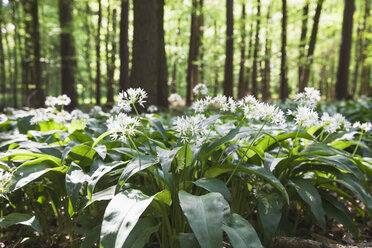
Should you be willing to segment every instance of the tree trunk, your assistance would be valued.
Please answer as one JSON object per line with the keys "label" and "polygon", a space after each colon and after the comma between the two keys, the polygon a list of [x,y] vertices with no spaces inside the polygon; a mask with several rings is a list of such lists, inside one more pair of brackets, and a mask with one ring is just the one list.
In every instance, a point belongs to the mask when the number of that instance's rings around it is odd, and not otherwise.
{"label": "tree trunk", "polygon": [[315,48],[319,23],[321,11],[324,0],[318,0],[315,14],[314,19],[311,36],[310,39],[308,52],[304,69],[303,68],[303,73],[300,82],[300,91],[303,91],[304,88],[307,87],[310,74],[311,64],[312,66],[314,52]]}
{"label": "tree trunk", "polygon": [[246,37],[246,11],[246,7],[245,2],[242,2],[242,6],[241,21],[240,19],[241,25],[241,39],[240,46],[241,50],[240,57],[240,68],[239,73],[238,92],[238,97],[239,99],[243,98],[246,94],[246,92],[244,92],[244,85],[246,82],[244,73],[245,71],[245,63]]}
{"label": "tree trunk", "polygon": [[349,70],[350,58],[352,39],[352,34],[353,16],[355,8],[355,4],[354,0],[345,0],[342,29],[341,45],[340,49],[338,66],[336,84],[336,100],[340,100],[348,98],[348,84]]}
{"label": "tree trunk", "polygon": [[280,98],[283,103],[287,97],[288,99],[288,85],[286,73],[286,56],[287,30],[287,0],[282,0],[282,22],[281,43],[281,55],[280,76]]}
{"label": "tree trunk", "polygon": [[167,69],[166,61],[164,41],[163,16],[164,1],[135,0],[134,3],[134,34],[133,43],[132,70],[130,78],[130,86],[135,87],[140,87],[148,92],[148,98],[147,105],[153,104],[161,107],[168,108],[168,102]]}
{"label": "tree trunk", "polygon": [[[175,58],[173,62],[172,76],[171,81],[171,93],[176,93],[177,91],[177,87],[176,83],[177,77],[177,65],[179,57],[176,53],[175,55]],[[181,24],[181,18],[179,18],[178,21],[177,35],[175,41],[175,47],[178,47],[178,41],[180,37],[181,31],[180,22]]]}
{"label": "tree trunk", "polygon": [[304,87],[301,80],[304,68],[305,58],[304,59],[305,54],[305,50],[307,31],[308,14],[309,10],[309,2],[310,1],[306,0],[303,8],[302,19],[301,33],[300,37],[299,52],[299,72],[298,70],[299,76],[299,91],[302,92],[304,91]]}
{"label": "tree trunk", "polygon": [[2,5],[2,1],[0,0],[0,71],[1,95],[2,101],[1,103],[3,107],[6,105],[6,82],[5,59],[3,41],[3,36],[2,38],[3,33],[2,32],[3,24]]}
{"label": "tree trunk", "polygon": [[198,68],[197,61],[199,57],[200,39],[199,34],[200,36],[200,22],[199,24],[200,19],[199,17],[200,5],[198,0],[192,0],[192,7],[191,20],[190,33],[189,50],[188,59],[187,76],[186,80],[187,84],[186,105],[190,106],[193,99],[193,94],[192,90],[195,85],[199,82]]}
{"label": "tree trunk", "polygon": [[225,96],[233,96],[233,0],[226,0],[226,26],[227,24],[226,33],[226,57],[225,61],[224,78],[223,91]]}
{"label": "tree trunk", "polygon": [[85,55],[85,61],[87,70],[88,78],[88,82],[85,83],[85,85],[82,96],[83,97],[83,101],[84,103],[86,93],[89,98],[89,103],[91,103],[94,90],[93,86],[94,86],[93,82],[93,78],[91,64],[91,32],[90,19],[91,11],[89,6],[89,2],[86,2],[86,17],[84,20],[84,26],[86,30],[86,37],[84,53]]}
{"label": "tree trunk", "polygon": [[111,53],[110,57],[111,61],[109,61],[107,87],[107,103],[109,103],[113,104],[114,102],[114,93],[115,85],[114,78],[115,68],[116,48],[116,43],[114,38],[116,35],[116,16],[117,12],[114,8],[112,15],[112,32],[114,35],[108,40],[111,40],[111,46],[112,48],[110,53]]}
{"label": "tree trunk", "polygon": [[100,36],[101,32],[102,16],[102,7],[101,0],[98,0],[99,9],[98,12],[97,34],[96,41],[96,75],[95,84],[96,88],[95,91],[96,105],[101,105],[101,76],[100,57]]}
{"label": "tree trunk", "polygon": [[260,44],[259,38],[260,28],[260,17],[261,19],[260,13],[260,9],[261,5],[260,0],[257,0],[257,11],[256,18],[257,18],[256,22],[256,26],[255,43],[253,55],[252,72],[252,95],[256,97],[257,97],[258,93],[257,78],[257,63],[258,52]]}
{"label": "tree trunk", "polygon": [[71,99],[71,104],[66,108],[71,110],[77,107],[77,99],[75,87],[76,54],[75,51],[75,47],[73,37],[73,30],[72,13],[71,6],[74,0],[59,0],[59,17],[61,29],[60,41],[61,51],[61,70],[62,94],[68,95]]}
{"label": "tree trunk", "polygon": [[270,21],[270,13],[271,9],[270,4],[267,11],[267,20],[265,48],[264,66],[263,73],[262,96],[262,100],[264,101],[268,100],[271,96],[270,88],[271,74],[271,70],[270,66],[271,60],[271,39],[269,38],[270,34],[270,30],[269,26],[270,24],[269,19]]}
{"label": "tree trunk", "polygon": [[368,49],[367,51],[368,44],[372,43],[370,37],[369,39],[368,33],[372,33],[372,26],[369,22],[367,27],[367,20],[369,19],[370,15],[370,2],[369,0],[365,0],[365,8],[363,20],[363,30],[364,30],[363,34],[362,51],[360,65],[361,63],[361,69],[360,90],[360,94],[364,94],[370,96],[372,96],[372,89],[370,85],[371,80],[370,79],[370,73],[371,68],[367,61]]}
{"label": "tree trunk", "polygon": [[[218,91],[219,87],[219,67],[218,63],[216,63],[213,65],[214,83],[213,96],[217,96]],[[217,22],[215,19],[214,24],[214,42],[218,42],[219,40],[218,33]],[[217,61],[218,57],[217,53],[214,53],[214,61]]]}
{"label": "tree trunk", "polygon": [[121,1],[121,5],[120,36],[120,90],[122,91],[127,89],[129,85],[129,59],[128,38],[128,20],[129,4],[129,0],[123,0]]}
{"label": "tree trunk", "polygon": [[14,25],[14,45],[13,49],[14,63],[14,74],[12,86],[13,102],[13,107],[16,108],[18,107],[17,92],[18,77],[19,73],[18,57],[18,41],[17,37],[18,29],[18,23],[16,15],[16,9],[15,4],[17,3],[13,0],[11,1],[12,9],[12,21]]}

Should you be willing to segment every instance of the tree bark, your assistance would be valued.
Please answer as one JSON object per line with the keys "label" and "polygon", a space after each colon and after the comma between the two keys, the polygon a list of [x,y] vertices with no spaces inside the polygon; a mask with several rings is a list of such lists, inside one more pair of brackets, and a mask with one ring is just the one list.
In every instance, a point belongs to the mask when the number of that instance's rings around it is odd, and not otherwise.
{"label": "tree bark", "polygon": [[94,86],[93,82],[93,78],[91,64],[91,32],[90,19],[91,11],[89,6],[89,2],[86,2],[86,17],[84,20],[84,24],[86,31],[86,37],[84,53],[85,55],[85,61],[87,70],[88,78],[88,82],[85,83],[85,88],[82,95],[83,99],[84,101],[85,99],[86,93],[89,98],[89,103],[91,103],[94,90],[93,86]]}
{"label": "tree bark", "polygon": [[365,4],[363,22],[363,28],[364,30],[363,34],[362,51],[360,65],[361,63],[361,68],[360,89],[360,94],[364,94],[370,96],[372,96],[372,88],[370,85],[371,79],[370,81],[370,76],[371,68],[367,61],[368,50],[367,49],[369,43],[370,45],[371,40],[367,34],[372,32],[372,26],[369,22],[367,27],[367,20],[369,19],[370,15],[370,2],[369,0],[365,0]]}
{"label": "tree bark", "polygon": [[287,0],[282,0],[282,22],[281,43],[281,55],[280,76],[280,100],[284,102],[288,97],[288,85],[286,73],[286,53],[287,33],[286,35],[287,29]]}
{"label": "tree bark", "polygon": [[227,24],[226,33],[226,55],[224,73],[224,80],[223,89],[224,95],[233,97],[233,0],[226,0],[226,26]]}
{"label": "tree bark", "polygon": [[245,63],[246,37],[246,11],[246,7],[245,2],[242,2],[242,6],[241,21],[240,19],[241,25],[241,33],[240,52],[240,68],[239,72],[238,91],[238,97],[239,99],[243,98],[246,94],[246,92],[244,92],[244,85],[246,82],[244,73],[245,71]]}
{"label": "tree bark", "polygon": [[3,22],[2,5],[2,1],[0,0],[0,78],[1,88],[2,106],[5,106],[6,102],[6,83],[5,58],[3,42],[3,39],[2,34],[3,36],[2,30]]}
{"label": "tree bark", "polygon": [[[175,58],[173,62],[172,74],[171,83],[171,93],[176,93],[177,91],[177,83],[176,85],[177,77],[177,65],[179,57],[178,55],[175,55]],[[180,37],[181,31],[180,22],[181,24],[181,18],[179,18],[178,21],[177,35],[175,41],[175,46],[178,47],[178,41]]]}
{"label": "tree bark", "polygon": [[123,0],[121,1],[121,5],[120,36],[120,86],[120,90],[122,91],[127,89],[129,85],[129,59],[128,38],[128,20],[129,4],[129,0]]}
{"label": "tree bark", "polygon": [[114,8],[112,15],[112,29],[113,37],[111,36],[110,40],[112,49],[111,48],[110,54],[111,54],[109,59],[112,61],[109,61],[107,87],[107,103],[109,104],[113,104],[114,102],[114,93],[115,85],[114,78],[115,68],[116,48],[116,43],[114,38],[116,35],[116,16],[117,12]]}
{"label": "tree bark", "polygon": [[311,35],[309,45],[308,53],[306,58],[305,67],[304,67],[302,76],[300,82],[300,91],[303,91],[305,87],[307,87],[310,74],[311,64],[312,66],[314,52],[316,43],[318,29],[321,11],[324,0],[318,0],[315,14],[314,19]]}
{"label": "tree bark", "polygon": [[336,100],[340,100],[348,98],[348,86],[349,70],[350,58],[352,39],[352,34],[353,16],[355,8],[355,4],[354,0],[345,0],[342,29],[341,43],[338,66],[336,84]]}
{"label": "tree bark", "polygon": [[307,31],[308,14],[309,10],[309,2],[310,1],[306,0],[303,8],[302,19],[301,33],[300,37],[299,52],[299,72],[298,70],[299,76],[299,90],[300,92],[304,91],[304,87],[301,80],[303,73],[305,60],[304,55],[305,57],[305,50]]}
{"label": "tree bark", "polygon": [[262,100],[264,101],[268,100],[271,96],[270,88],[271,74],[271,69],[270,65],[271,61],[271,39],[269,38],[270,34],[270,27],[269,29],[270,21],[269,23],[270,17],[271,8],[269,4],[269,6],[267,12],[267,18],[266,16],[267,21],[265,47],[264,67],[263,72],[262,96]]}
{"label": "tree bark", "polygon": [[12,87],[13,101],[13,107],[16,108],[18,107],[18,102],[17,97],[18,99],[17,91],[18,77],[19,73],[18,56],[18,41],[17,37],[18,31],[18,23],[16,13],[16,5],[15,7],[16,2],[13,0],[11,1],[12,9],[12,21],[14,25],[14,45],[13,49],[14,63],[14,71]]}
{"label": "tree bark", "polygon": [[164,41],[163,14],[164,1],[135,0],[134,3],[134,31],[132,65],[132,70],[130,78],[130,87],[142,87],[148,94],[147,106],[153,104],[161,107],[168,108],[168,102],[167,70]]}
{"label": "tree bark", "polygon": [[96,41],[96,75],[95,84],[96,88],[95,91],[96,105],[101,105],[101,76],[100,57],[100,36],[101,32],[102,16],[102,7],[101,0],[98,0],[99,9],[98,12],[97,34]]}
{"label": "tree bark", "polygon": [[73,37],[73,30],[72,13],[71,6],[74,0],[59,0],[59,17],[61,29],[60,39],[61,55],[61,78],[62,86],[61,84],[62,94],[68,95],[71,99],[71,104],[66,108],[71,110],[77,107],[77,97],[75,87],[76,56],[75,47]]}
{"label": "tree bark", "polygon": [[260,28],[260,17],[261,19],[260,9],[261,5],[260,0],[257,0],[257,10],[256,19],[257,17],[256,24],[255,43],[253,55],[252,72],[252,95],[256,97],[257,97],[258,93],[257,78],[257,63],[258,52],[260,44],[259,38]]}

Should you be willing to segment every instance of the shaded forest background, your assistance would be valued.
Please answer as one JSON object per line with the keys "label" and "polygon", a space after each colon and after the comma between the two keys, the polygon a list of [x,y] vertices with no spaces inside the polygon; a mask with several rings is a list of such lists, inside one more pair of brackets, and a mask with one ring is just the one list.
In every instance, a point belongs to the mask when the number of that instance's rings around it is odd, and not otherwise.
{"label": "shaded forest background", "polygon": [[143,87],[149,94],[149,103],[164,107],[168,106],[168,94],[179,93],[188,105],[193,102],[192,89],[198,83],[206,83],[212,95],[223,94],[240,98],[250,93],[264,100],[283,100],[310,85],[320,90],[325,100],[357,99],[361,95],[372,96],[371,76],[372,58],[372,31],[371,2],[367,0],[284,0],[136,0],[132,1],[106,0],[0,0],[0,107],[42,106],[46,95],[66,94],[72,98],[71,108],[81,105],[111,105],[118,91],[131,87]]}

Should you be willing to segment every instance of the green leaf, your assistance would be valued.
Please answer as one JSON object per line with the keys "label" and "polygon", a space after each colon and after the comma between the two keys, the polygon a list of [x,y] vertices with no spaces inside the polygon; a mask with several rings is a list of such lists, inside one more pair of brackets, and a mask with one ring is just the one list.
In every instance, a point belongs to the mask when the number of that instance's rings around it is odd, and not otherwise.
{"label": "green leaf", "polygon": [[111,133],[112,132],[108,131],[102,134],[96,139],[92,145],[91,149],[92,148],[94,148],[102,139],[111,134]]}
{"label": "green leaf", "polygon": [[320,226],[324,229],[326,228],[325,213],[322,205],[322,201],[318,191],[308,180],[297,178],[293,179],[291,179],[290,184],[294,187],[301,198],[309,205],[314,216],[318,222]]}
{"label": "green leaf", "polygon": [[144,211],[149,206],[155,195],[150,197],[144,194],[140,191],[135,189],[129,189],[125,191],[118,193],[109,203],[105,211],[101,231],[101,247],[122,247]]}
{"label": "green leaf", "polygon": [[[263,178],[269,182],[276,188],[280,191],[287,201],[287,203],[289,203],[289,199],[288,194],[286,190],[279,180],[268,170],[263,167],[255,166],[246,166],[242,165],[237,167],[237,171],[241,171],[250,174],[254,174]],[[236,165],[230,164],[224,164],[220,166],[215,166],[209,169],[205,172],[205,176],[209,178],[214,178],[220,175],[228,172],[232,172],[235,169]]]}
{"label": "green leaf", "polygon": [[140,171],[144,170],[153,165],[157,163],[157,160],[155,156],[150,156],[146,155],[144,156],[136,157],[127,164],[122,173],[117,184],[117,186],[116,190],[118,191],[123,184],[131,177]]}
{"label": "green leaf", "polygon": [[8,215],[1,218],[0,219],[0,227],[2,228],[6,228],[13,225],[18,224],[20,224],[28,226],[32,228],[41,234],[43,233],[41,229],[41,227],[37,219],[33,216],[28,214],[18,213],[12,213]]}
{"label": "green leaf", "polygon": [[258,201],[258,211],[260,222],[264,230],[264,236],[266,241],[270,241],[273,236],[275,235],[281,219],[282,215],[283,198],[277,193],[273,192],[274,193],[267,193],[259,194]]}
{"label": "green leaf", "polygon": [[97,146],[93,148],[103,160],[105,159],[107,152],[107,150],[105,145],[101,145]]}
{"label": "green leaf", "polygon": [[194,182],[193,183],[197,186],[205,189],[211,192],[216,192],[221,193],[228,202],[231,202],[231,195],[229,190],[224,182],[219,179],[213,178],[200,178],[200,179]]}
{"label": "green leaf", "polygon": [[178,243],[179,241],[180,248],[200,248],[200,246],[196,238],[194,233],[179,233],[177,237]]}
{"label": "green leaf", "polygon": [[129,235],[123,246],[123,247],[134,248],[143,248],[149,240],[150,236],[159,229],[160,223],[156,223],[156,221],[152,218],[141,218],[137,223]]}
{"label": "green leaf", "polygon": [[178,195],[180,200],[180,205],[201,247],[206,248],[213,248],[222,247],[222,224],[224,219],[228,215],[230,210],[228,204],[220,193],[211,193],[201,196],[195,196],[185,192],[186,191],[179,191]]}
{"label": "green leaf", "polygon": [[232,213],[230,223],[226,224],[225,222],[222,227],[224,232],[227,234],[231,243],[234,248],[256,248],[263,247],[260,241],[256,232],[250,223],[238,214],[233,214]]}
{"label": "green leaf", "polygon": [[168,141],[168,140],[165,129],[164,128],[160,120],[156,118],[154,118],[149,120],[157,131],[159,132],[166,141]]}

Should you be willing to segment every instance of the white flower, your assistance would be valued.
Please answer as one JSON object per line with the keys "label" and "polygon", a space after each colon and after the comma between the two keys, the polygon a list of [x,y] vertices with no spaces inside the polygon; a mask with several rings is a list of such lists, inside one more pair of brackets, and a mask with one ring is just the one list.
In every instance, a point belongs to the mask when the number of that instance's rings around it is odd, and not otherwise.
{"label": "white flower", "polygon": [[159,111],[158,110],[157,106],[153,105],[150,105],[147,109],[147,111],[151,113],[155,112]]}
{"label": "white flower", "polygon": [[109,118],[107,121],[107,126],[108,130],[110,133],[111,138],[115,140],[118,139],[124,142],[127,141],[127,136],[131,136],[135,135],[135,127],[140,126],[140,122],[138,118],[136,117],[131,117],[124,113],[119,113],[119,114]]}
{"label": "white flower", "polygon": [[300,124],[304,127],[318,126],[318,113],[316,112],[311,108],[303,106],[298,106],[296,111],[294,121],[295,119],[296,124]]}
{"label": "white flower", "polygon": [[84,122],[84,121],[88,121],[89,119],[89,115],[85,113],[84,114],[81,110],[77,109],[76,109],[71,112],[71,119],[74,120],[80,120]]}
{"label": "white flower", "polygon": [[193,89],[194,94],[196,95],[200,94],[203,95],[207,95],[208,91],[208,89],[206,85],[201,83],[200,83],[196,85]]}
{"label": "white flower", "polygon": [[202,113],[206,111],[209,106],[212,102],[212,98],[208,96],[204,99],[200,99],[193,103],[192,108],[192,110],[193,108],[195,113]]}
{"label": "white flower", "polygon": [[176,93],[174,93],[170,95],[168,99],[170,102],[178,102],[182,101],[182,97],[178,94]]}
{"label": "white flower", "polygon": [[146,92],[143,89],[139,88],[133,89],[135,88],[130,88],[126,91],[120,92],[118,98],[118,104],[122,110],[123,109],[126,112],[130,112],[131,110],[131,105],[137,103],[144,107],[144,103],[147,101],[143,100],[148,97]]}
{"label": "white flower", "polygon": [[63,124],[71,120],[71,114],[68,112],[63,110],[55,114],[54,119],[55,122],[58,123]]}
{"label": "white flower", "polygon": [[343,127],[344,128],[347,130],[349,129],[351,125],[350,122],[345,119],[345,117],[338,113],[337,113],[332,116],[331,117],[328,113],[324,113],[321,118],[321,123],[324,127],[325,131],[332,133],[336,132],[337,130]]}
{"label": "white flower", "polygon": [[105,116],[106,114],[107,113],[103,112],[103,110],[101,106],[95,105],[90,111],[90,115],[94,117],[96,117]]}
{"label": "white flower", "polygon": [[0,124],[1,124],[5,123],[8,119],[6,115],[2,114],[0,114]]}
{"label": "white flower", "polygon": [[257,103],[256,106],[255,113],[252,113],[255,118],[258,119],[278,125],[283,126],[285,123],[285,116],[283,111],[276,106],[265,103]]}
{"label": "white flower", "polygon": [[243,107],[247,105],[250,106],[255,106],[258,102],[256,98],[252,95],[247,95],[249,96],[246,96],[237,103],[239,107],[243,108]]}
{"label": "white flower", "polygon": [[11,184],[12,176],[13,175],[9,172],[0,168],[0,195],[7,192],[8,191]]}
{"label": "white flower", "polygon": [[30,122],[32,125],[37,124],[40,122],[47,121],[54,118],[55,117],[53,113],[55,109],[53,108],[40,108],[31,112],[33,116],[30,121]]}
{"label": "white flower", "polygon": [[354,134],[355,136],[356,132],[349,132],[351,133],[347,133],[342,136],[339,140],[345,140],[352,141],[354,138]]}
{"label": "white flower", "polygon": [[[202,122],[205,120],[205,116],[200,114],[195,115],[197,116],[185,116],[179,117],[174,121],[175,129],[178,133],[180,137],[182,143],[191,142],[191,137],[196,137],[197,144],[200,144],[200,140],[199,142],[198,139],[202,138],[200,137],[207,138],[208,134],[208,127]],[[206,141],[205,140],[204,138],[202,142]]]}
{"label": "white flower", "polygon": [[120,107],[116,105],[114,105],[110,111],[110,114],[116,114],[120,113]]}
{"label": "white flower", "polygon": [[52,96],[47,96],[45,101],[45,105],[49,107],[55,107],[53,106],[57,105],[57,98]]}
{"label": "white flower", "polygon": [[306,106],[310,108],[315,108],[316,104],[321,100],[320,92],[319,91],[314,89],[315,88],[307,87],[305,88],[305,92],[299,93],[295,95],[295,101],[299,103],[298,104],[302,106]]}
{"label": "white flower", "polygon": [[62,105],[66,106],[70,104],[71,103],[71,99],[65,94],[58,96],[57,99],[57,105]]}
{"label": "white flower", "polygon": [[372,128],[372,126],[371,122],[366,122],[361,124],[358,120],[358,122],[355,122],[353,126],[354,128],[358,128],[364,130],[365,132],[369,132]]}

